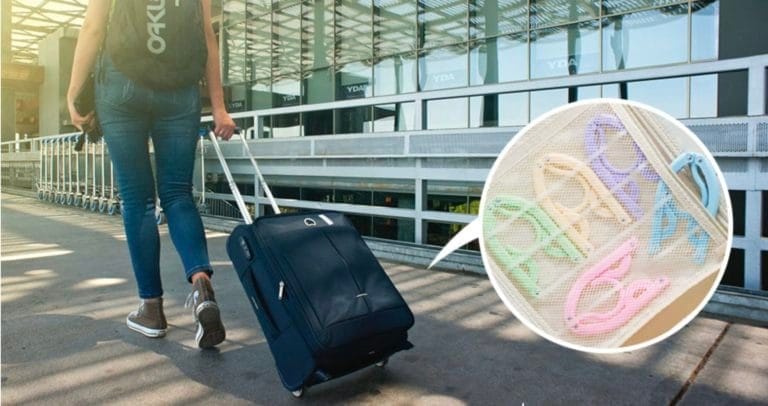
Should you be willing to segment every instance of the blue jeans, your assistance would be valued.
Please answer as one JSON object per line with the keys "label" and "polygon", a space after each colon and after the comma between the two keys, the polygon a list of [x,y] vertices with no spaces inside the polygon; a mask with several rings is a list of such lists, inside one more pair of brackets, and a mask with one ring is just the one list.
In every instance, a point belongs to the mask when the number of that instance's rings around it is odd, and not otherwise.
{"label": "blue jeans", "polygon": [[113,165],[122,203],[121,208],[128,246],[140,298],[160,297],[163,293],[160,272],[160,241],[155,215],[155,186],[148,145],[150,137],[153,145],[157,178],[157,193],[168,223],[171,238],[181,258],[187,279],[197,272],[203,271],[212,274],[203,225],[192,194],[192,180],[196,147],[198,142],[201,108],[198,85],[171,91],[157,91],[143,87],[126,77],[113,66],[107,56],[100,63],[96,88],[96,110]]}

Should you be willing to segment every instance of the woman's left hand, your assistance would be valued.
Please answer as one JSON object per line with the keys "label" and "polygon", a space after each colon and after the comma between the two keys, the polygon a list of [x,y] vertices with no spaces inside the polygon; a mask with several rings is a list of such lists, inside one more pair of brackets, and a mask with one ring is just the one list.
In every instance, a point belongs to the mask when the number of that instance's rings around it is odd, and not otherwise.
{"label": "woman's left hand", "polygon": [[220,111],[218,112],[214,112],[213,116],[215,128],[214,129],[214,134],[218,137],[224,140],[229,140],[232,136],[235,130],[236,126],[233,120],[229,114],[225,111]]}

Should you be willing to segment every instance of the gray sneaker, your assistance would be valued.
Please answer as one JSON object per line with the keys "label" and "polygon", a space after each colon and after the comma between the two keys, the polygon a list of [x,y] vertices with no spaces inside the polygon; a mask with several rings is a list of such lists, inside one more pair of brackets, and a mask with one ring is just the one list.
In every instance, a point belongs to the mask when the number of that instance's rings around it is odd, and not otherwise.
{"label": "gray sneaker", "polygon": [[157,338],[165,336],[167,328],[167,322],[163,310],[163,305],[162,298],[155,298],[151,299],[143,299],[140,304],[138,310],[130,313],[127,318],[126,323],[129,328],[151,338]]}
{"label": "gray sneaker", "polygon": [[214,293],[209,280],[204,278],[199,278],[193,284],[193,289],[187,298],[185,307],[192,307],[194,317],[197,324],[196,339],[197,345],[201,348],[211,348],[223,342],[226,336],[224,327],[221,321],[219,308],[215,300]]}

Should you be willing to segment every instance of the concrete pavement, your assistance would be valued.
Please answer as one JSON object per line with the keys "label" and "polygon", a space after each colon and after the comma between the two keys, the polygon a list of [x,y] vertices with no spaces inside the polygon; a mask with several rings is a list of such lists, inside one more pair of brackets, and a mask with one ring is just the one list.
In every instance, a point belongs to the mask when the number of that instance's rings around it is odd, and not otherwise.
{"label": "concrete pavement", "polygon": [[598,356],[568,350],[541,339],[512,317],[483,276],[430,271],[392,263],[383,264],[417,316],[410,338],[416,348],[396,355],[385,369],[371,368],[310,389],[304,399],[296,401],[282,388],[265,341],[226,254],[224,233],[209,232],[209,249],[216,272],[214,280],[229,338],[216,350],[202,352],[194,347],[194,328],[190,312],[182,307],[189,288],[165,227],[161,228],[163,248],[162,262],[169,333],[164,339],[148,339],[129,330],[123,321],[137,302],[120,218],[44,203],[25,197],[2,194],[2,208],[2,404],[185,404],[241,405],[320,404],[433,405],[667,404],[674,400],[684,404],[768,404],[768,329],[700,316],[674,336],[657,345],[631,353]]}

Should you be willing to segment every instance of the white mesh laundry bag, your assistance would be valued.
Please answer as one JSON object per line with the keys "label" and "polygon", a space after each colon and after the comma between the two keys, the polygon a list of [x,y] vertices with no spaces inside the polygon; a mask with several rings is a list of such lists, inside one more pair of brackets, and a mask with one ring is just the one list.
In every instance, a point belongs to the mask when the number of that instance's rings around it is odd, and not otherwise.
{"label": "white mesh laundry bag", "polygon": [[[731,243],[731,207],[723,177],[710,153],[688,129],[664,113],[642,105],[619,100],[601,99],[570,104],[551,112],[522,129],[504,149],[491,170],[482,196],[478,230],[485,268],[498,294],[519,319],[543,336],[562,345],[586,351],[611,352],[636,348],[662,340],[690,320],[703,307],[721,278]],[[674,327],[639,345],[625,345],[646,324],[695,285],[715,275],[715,282],[695,310],[674,323]]]}

